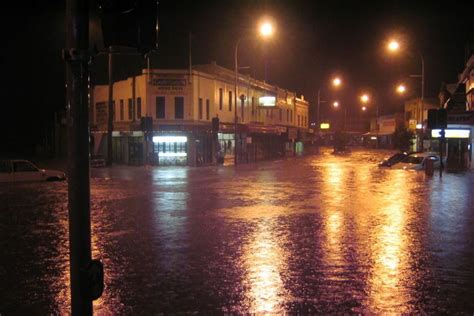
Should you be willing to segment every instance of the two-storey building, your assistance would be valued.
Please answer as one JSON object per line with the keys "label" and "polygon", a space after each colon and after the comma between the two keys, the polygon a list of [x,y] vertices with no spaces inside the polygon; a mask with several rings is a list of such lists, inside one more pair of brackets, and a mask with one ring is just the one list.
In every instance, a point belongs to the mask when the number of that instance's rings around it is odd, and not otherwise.
{"label": "two-storey building", "polygon": [[[189,165],[213,164],[222,158],[227,162],[233,162],[237,152],[237,163],[250,162],[294,153],[298,143],[304,140],[308,125],[308,102],[294,93],[244,75],[239,75],[236,92],[234,71],[213,64],[193,66],[192,71],[181,69],[173,70],[161,69],[143,70],[142,74],[113,84],[113,160],[118,163],[139,164],[144,163],[146,156],[152,162],[162,165],[174,164]],[[95,86],[91,95],[92,100],[91,119],[95,146],[94,151],[106,154],[108,107],[108,85]],[[144,117],[152,121],[152,129],[148,132],[143,130],[142,121]],[[218,132],[212,130],[212,118],[219,118]]]}

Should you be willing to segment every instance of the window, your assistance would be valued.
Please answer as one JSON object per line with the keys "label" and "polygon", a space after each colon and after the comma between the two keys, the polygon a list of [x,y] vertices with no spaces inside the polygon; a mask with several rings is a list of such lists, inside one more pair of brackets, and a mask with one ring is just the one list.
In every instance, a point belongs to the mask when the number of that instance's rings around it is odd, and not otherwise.
{"label": "window", "polygon": [[255,97],[252,97],[251,102],[251,107],[252,105],[251,112],[252,116],[254,116],[255,112]]}
{"label": "window", "polygon": [[199,98],[198,103],[198,119],[201,120],[202,120],[203,116],[203,105],[202,100],[203,102],[202,98]]}
{"label": "window", "polygon": [[287,113],[286,118],[287,122],[289,122],[289,115],[290,111],[291,110],[287,109]]}
{"label": "window", "polygon": [[209,120],[210,118],[210,100],[208,99],[206,99],[206,120]]}
{"label": "window", "polygon": [[133,104],[133,100],[129,98],[128,101],[128,119],[130,120],[134,120],[134,113]]}
{"label": "window", "polygon": [[137,100],[137,118],[140,119],[141,117],[141,97],[138,97]]}
{"label": "window", "polygon": [[219,110],[222,110],[223,108],[223,89],[221,88],[219,88]]}
{"label": "window", "polygon": [[244,121],[244,101],[245,103],[244,99],[241,99],[241,120]]}
{"label": "window", "polygon": [[184,119],[184,97],[175,97],[175,118],[178,119]]}
{"label": "window", "polygon": [[229,111],[232,111],[232,98],[233,100],[232,95],[232,91],[229,91]]}
{"label": "window", "polygon": [[298,122],[297,120],[298,124],[297,122],[298,126],[300,126],[300,115],[297,115],[297,118]]}
{"label": "window", "polygon": [[159,119],[164,119],[165,117],[165,97],[163,96],[160,96],[156,97],[156,118]]}
{"label": "window", "polygon": [[119,108],[120,114],[120,120],[123,121],[124,119],[124,101],[122,98],[120,101],[120,110]]}
{"label": "window", "polygon": [[10,173],[11,171],[11,169],[10,162],[5,160],[4,161],[0,161],[0,173]]}
{"label": "window", "polygon": [[17,172],[36,172],[39,170],[35,166],[28,162],[24,161],[16,161],[18,162],[14,162],[14,171]]}
{"label": "window", "polygon": [[116,105],[115,101],[116,100],[112,101],[112,111],[113,121],[116,121],[116,112],[115,105]]}
{"label": "window", "polygon": [[279,109],[279,119],[281,123],[282,120],[282,109]]}

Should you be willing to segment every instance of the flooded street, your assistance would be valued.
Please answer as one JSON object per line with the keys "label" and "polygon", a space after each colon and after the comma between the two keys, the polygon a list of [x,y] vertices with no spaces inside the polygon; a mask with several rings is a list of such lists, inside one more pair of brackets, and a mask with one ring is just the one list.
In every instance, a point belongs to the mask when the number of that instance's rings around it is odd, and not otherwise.
{"label": "flooded street", "polygon": [[[93,303],[97,314],[145,314],[176,312],[207,312],[262,313],[266,312],[335,313],[474,313],[474,176],[472,172],[429,177],[420,172],[377,168],[377,164],[388,152],[355,151],[348,156],[336,156],[324,151],[319,155],[231,167],[136,167],[120,166],[92,170],[91,191],[93,257],[104,261],[106,290],[101,298]],[[0,269],[0,314],[63,314],[69,312],[69,276],[67,198],[67,182],[0,185],[1,250]]]}

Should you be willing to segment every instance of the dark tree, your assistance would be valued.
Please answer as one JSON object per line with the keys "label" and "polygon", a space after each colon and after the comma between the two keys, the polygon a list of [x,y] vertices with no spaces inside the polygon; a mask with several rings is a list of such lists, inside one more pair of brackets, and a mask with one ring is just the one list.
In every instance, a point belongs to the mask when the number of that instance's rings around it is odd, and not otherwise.
{"label": "dark tree", "polygon": [[414,133],[410,130],[409,131],[406,127],[400,126],[395,130],[395,132],[393,135],[393,143],[395,148],[400,150],[403,151],[408,151],[413,142]]}

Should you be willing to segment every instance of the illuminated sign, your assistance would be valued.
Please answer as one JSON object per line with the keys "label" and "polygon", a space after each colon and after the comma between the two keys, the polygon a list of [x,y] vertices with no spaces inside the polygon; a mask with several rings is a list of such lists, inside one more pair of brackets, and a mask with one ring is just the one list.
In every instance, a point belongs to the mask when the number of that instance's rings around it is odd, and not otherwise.
{"label": "illuminated sign", "polygon": [[262,106],[275,106],[276,104],[276,97],[274,96],[261,96],[263,97],[259,97],[259,105]]}
{"label": "illuminated sign", "polygon": [[321,123],[320,125],[320,129],[328,129],[330,128],[330,124],[328,123]]}
{"label": "illuminated sign", "polygon": [[371,136],[370,139],[373,140],[377,140],[377,137],[375,136]]}
{"label": "illuminated sign", "polygon": [[183,143],[187,142],[187,137],[185,136],[154,136],[152,140],[153,140],[154,143]]}
{"label": "illuminated sign", "polygon": [[187,153],[185,152],[160,152],[157,154],[161,157],[186,157],[187,155]]}
{"label": "illuminated sign", "polygon": [[[462,129],[446,129],[445,132],[445,137],[448,138],[469,138],[470,134],[470,130]],[[433,129],[431,132],[432,139],[433,138],[439,138],[440,136],[440,129]]]}
{"label": "illuminated sign", "polygon": [[422,129],[422,124],[416,124],[416,129]]}

